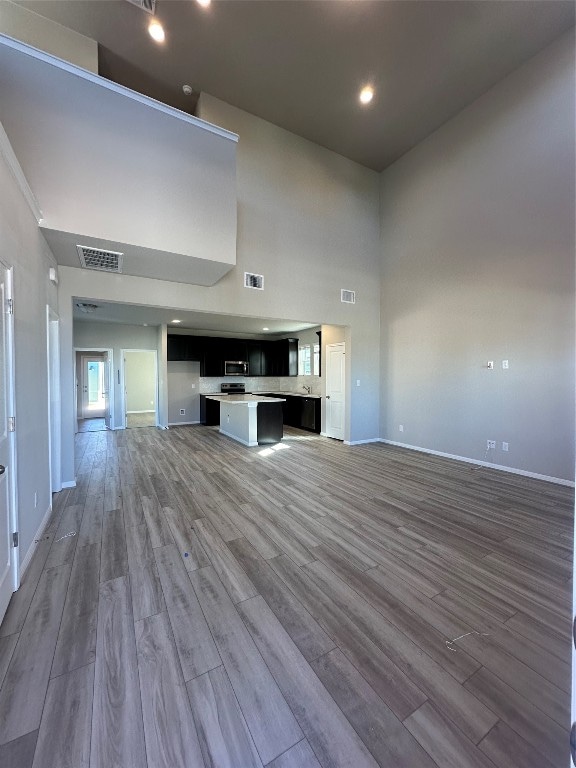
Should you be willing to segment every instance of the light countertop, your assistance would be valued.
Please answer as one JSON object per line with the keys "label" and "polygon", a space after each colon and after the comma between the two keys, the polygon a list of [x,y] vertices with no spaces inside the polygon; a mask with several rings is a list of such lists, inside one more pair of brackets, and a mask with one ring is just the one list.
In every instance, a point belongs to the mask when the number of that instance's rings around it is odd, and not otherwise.
{"label": "light countertop", "polygon": [[283,398],[261,396],[250,394],[226,395],[216,395],[206,395],[206,398],[209,399],[232,404],[244,404],[264,402],[266,403],[275,402],[286,402]]}

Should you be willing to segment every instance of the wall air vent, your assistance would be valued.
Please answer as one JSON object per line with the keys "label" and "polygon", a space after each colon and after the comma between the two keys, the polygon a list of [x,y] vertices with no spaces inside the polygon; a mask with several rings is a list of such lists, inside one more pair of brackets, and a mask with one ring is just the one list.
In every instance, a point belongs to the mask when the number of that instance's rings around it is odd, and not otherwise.
{"label": "wall air vent", "polygon": [[153,15],[155,14],[156,0],[126,0],[136,6],[144,10]]}
{"label": "wall air vent", "polygon": [[264,290],[264,277],[265,276],[246,272],[244,274],[244,287],[256,289],[260,290]]}
{"label": "wall air vent", "polygon": [[355,291],[348,290],[344,289],[341,289],[341,302],[355,304]]}
{"label": "wall air vent", "polygon": [[93,270],[120,273],[122,272],[123,253],[102,250],[80,245],[77,246],[80,262],[83,268]]}

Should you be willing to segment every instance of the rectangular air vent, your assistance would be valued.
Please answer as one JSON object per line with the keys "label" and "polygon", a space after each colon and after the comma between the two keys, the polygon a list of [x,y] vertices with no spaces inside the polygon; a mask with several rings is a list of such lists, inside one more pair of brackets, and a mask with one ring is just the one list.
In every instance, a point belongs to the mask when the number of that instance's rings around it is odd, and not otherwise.
{"label": "rectangular air vent", "polygon": [[341,289],[341,302],[355,304],[355,291]]}
{"label": "rectangular air vent", "polygon": [[155,10],[156,0],[128,0],[131,4],[135,5],[140,8],[141,8],[154,16]]}
{"label": "rectangular air vent", "polygon": [[122,272],[123,253],[102,250],[80,245],[76,245],[82,267],[88,269],[118,273]]}
{"label": "rectangular air vent", "polygon": [[264,277],[265,276],[246,272],[244,274],[244,287],[262,290],[264,289]]}

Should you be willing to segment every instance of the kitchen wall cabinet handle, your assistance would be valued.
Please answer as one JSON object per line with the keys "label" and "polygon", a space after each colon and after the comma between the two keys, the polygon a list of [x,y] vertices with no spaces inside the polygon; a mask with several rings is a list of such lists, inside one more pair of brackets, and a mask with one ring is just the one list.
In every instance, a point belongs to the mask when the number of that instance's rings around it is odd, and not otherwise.
{"label": "kitchen wall cabinet handle", "polygon": [[327,394],[326,399],[330,399],[330,396],[328,395]]}

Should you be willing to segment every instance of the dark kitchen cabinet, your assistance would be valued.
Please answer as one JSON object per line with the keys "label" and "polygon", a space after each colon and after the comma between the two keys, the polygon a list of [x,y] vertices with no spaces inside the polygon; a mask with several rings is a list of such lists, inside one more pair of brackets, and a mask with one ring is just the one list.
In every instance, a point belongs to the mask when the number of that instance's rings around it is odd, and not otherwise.
{"label": "dark kitchen cabinet", "polygon": [[222,377],[225,371],[224,365],[225,361],[247,361],[249,365],[248,376],[296,376],[298,372],[298,338],[276,340],[253,340],[168,334],[167,341],[167,361],[200,361],[200,375],[207,377]]}
{"label": "dark kitchen cabinet", "polygon": [[262,346],[262,342],[258,341],[247,341],[247,357],[249,376],[262,376],[266,375],[265,371],[264,356]]}
{"label": "dark kitchen cabinet", "polygon": [[209,426],[216,426],[220,424],[220,401],[209,399],[204,395],[200,395],[200,423]]}
{"label": "dark kitchen cabinet", "polygon": [[285,402],[282,403],[283,417],[283,421],[285,425],[291,426],[315,432],[320,434],[321,428],[321,397],[309,397],[297,395],[290,395],[282,393],[266,393],[265,396],[283,398]]}
{"label": "dark kitchen cabinet", "polygon": [[223,345],[223,339],[216,337],[204,337],[204,352],[203,363],[201,366],[201,375],[219,377],[224,375],[224,368]]}

